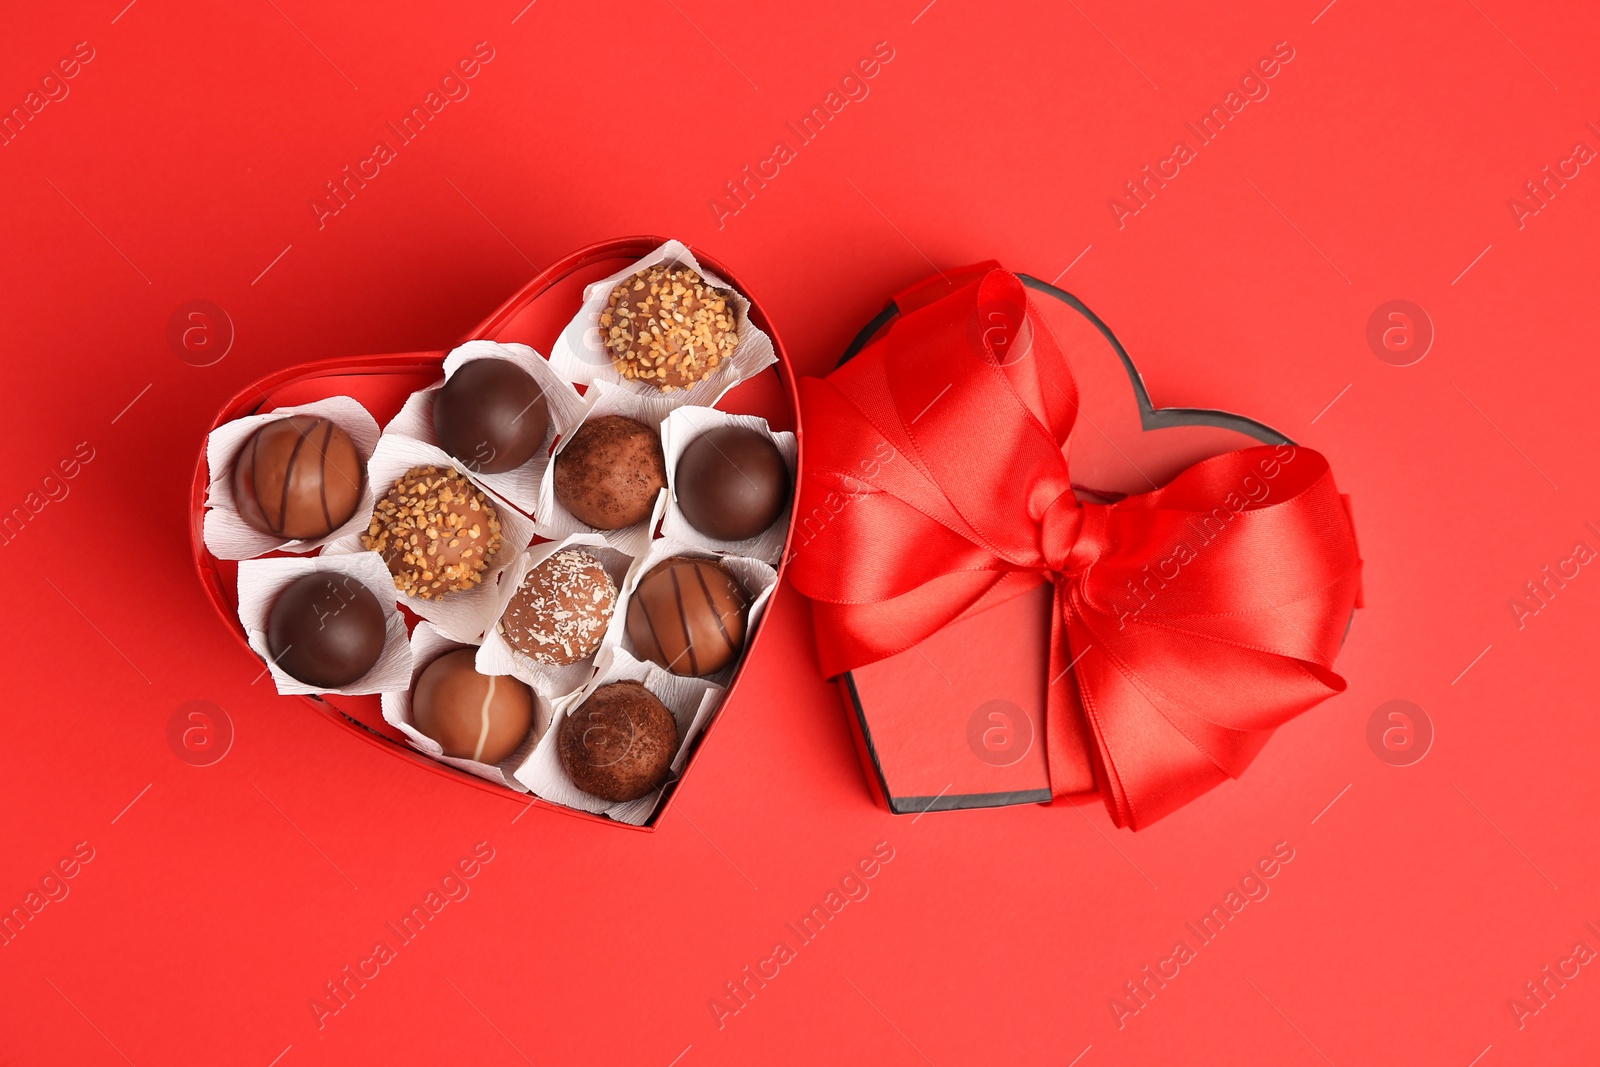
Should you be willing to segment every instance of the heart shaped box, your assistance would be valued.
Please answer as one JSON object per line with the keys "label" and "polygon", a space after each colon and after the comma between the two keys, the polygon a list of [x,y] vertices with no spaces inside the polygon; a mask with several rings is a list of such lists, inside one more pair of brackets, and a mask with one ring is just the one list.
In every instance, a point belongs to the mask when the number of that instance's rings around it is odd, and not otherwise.
{"label": "heart shaped box", "polygon": [[[1050,586],[1043,585],[969,619],[953,624],[912,648],[839,677],[848,721],[874,797],[894,814],[1050,802],[1044,735],[1052,603]],[[1108,326],[1071,294],[1027,275],[1017,275],[1029,291],[1029,308],[1053,333],[1070,363],[1079,388],[1079,430],[1073,434],[1068,459],[1079,498],[1104,502],[1156,489],[1196,462],[1230,451],[1264,444],[1293,444],[1286,436],[1255,420],[1222,411],[1153,407],[1136,366]],[[936,276],[895,296],[858,334],[839,362],[849,360],[900,315],[932,302],[997,264],[986,263]],[[1089,752],[1076,753],[1091,781]],[[1086,804],[1100,795],[1089,791],[1073,798]]]}
{"label": "heart shaped box", "polygon": [[[225,404],[208,430],[242,417],[341,394],[359,400],[383,426],[398,412],[412,393],[440,381],[445,350],[319,360],[279,371],[245,388]],[[664,244],[665,238],[641,236],[603,241],[579,250],[544,270],[463,338],[525,344],[546,355],[581,305],[585,286],[620,271]],[[408,747],[402,734],[383,720],[379,695],[325,695],[300,698],[362,739],[418,767],[522,804],[535,803],[577,818],[623,827],[628,824],[553,804],[502,787],[434,761]],[[713,258],[694,249],[697,260],[750,300],[750,320],[771,338],[778,362],[741,383],[716,402],[719,411],[763,417],[774,431],[800,432],[794,378],[779,338],[756,298],[734,272]],[[196,468],[190,503],[193,552],[201,583],[214,607],[248,651],[249,645],[237,612],[237,563],[215,558],[204,546],[203,529],[209,474],[203,449]],[[763,627],[757,622],[718,712],[694,740],[683,773],[669,784],[648,823],[630,829],[651,830],[665,812],[693,764],[693,757],[734,697],[744,665],[756,651]],[[404,612],[413,626],[416,616]]]}

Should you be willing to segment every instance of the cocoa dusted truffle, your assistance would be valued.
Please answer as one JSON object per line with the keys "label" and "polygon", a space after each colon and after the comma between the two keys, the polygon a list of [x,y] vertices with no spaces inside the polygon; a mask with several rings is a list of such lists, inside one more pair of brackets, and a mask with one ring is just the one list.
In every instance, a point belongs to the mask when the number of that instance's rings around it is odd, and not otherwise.
{"label": "cocoa dusted truffle", "polygon": [[726,541],[742,541],[756,536],[775,523],[790,500],[790,473],[782,455],[769,437],[753,429],[726,424],[706,431],[685,447],[674,474],[678,506],[691,526],[707,536]]}
{"label": "cocoa dusted truffle", "polygon": [[639,271],[615,286],[599,319],[601,335],[615,367],[625,380],[647,382],[668,393],[706,379],[731,357],[739,341],[735,311],[725,291],[714,288],[690,268],[659,265]]}
{"label": "cocoa dusted truffle", "polygon": [[656,565],[640,579],[629,602],[626,620],[627,635],[641,655],[675,674],[702,677],[713,674],[734,660],[743,646],[749,598],[739,581],[718,561],[675,556]]}
{"label": "cocoa dusted truffle", "polygon": [[511,676],[483,675],[474,668],[475,649],[465,648],[446,653],[431,663],[416,680],[412,702],[412,718],[414,727],[440,744],[445,755],[496,765],[518,749],[535,719],[535,702],[530,688]]}
{"label": "cocoa dusted truffle", "polygon": [[353,576],[329,572],[317,572],[297,578],[279,594],[270,611],[267,626],[267,646],[277,667],[305,684],[327,690],[338,689],[356,682],[370,671],[382,655],[387,631],[383,608],[370,590]]}
{"label": "cocoa dusted truffle", "polygon": [[513,648],[539,662],[555,666],[571,665],[597,651],[616,606],[617,588],[597,556],[577,547],[555,552],[527,573],[498,623],[498,630]]}
{"label": "cocoa dusted truffle", "polygon": [[545,439],[549,424],[548,407],[542,390],[531,376],[509,360],[481,358],[460,365],[435,394],[433,404],[433,429],[441,446],[468,469],[481,474],[497,474],[514,470],[532,459]]}
{"label": "cocoa dusted truffle", "polygon": [[557,744],[560,761],[576,787],[606,801],[621,802],[638,799],[659,788],[666,780],[678,742],[677,722],[664,704],[639,681],[624,681],[601,686],[561,723]]}
{"label": "cocoa dusted truffle", "polygon": [[553,486],[556,499],[579,520],[598,530],[614,530],[634,525],[650,517],[658,493],[666,484],[665,461],[657,429],[623,416],[609,415],[589,419],[580,426],[554,460]]}
{"label": "cocoa dusted truffle", "polygon": [[363,462],[349,436],[329,419],[308,415],[293,415],[265,424],[250,437],[236,458],[232,474],[233,497],[240,516],[254,530],[288,540],[318,539],[326,536],[353,517],[360,498],[364,476]]}
{"label": "cocoa dusted truffle", "polygon": [[381,553],[400,593],[425,599],[438,599],[451,592],[469,589],[482,581],[490,560],[501,548],[501,525],[494,507],[459,471],[428,466],[410,468],[377,504],[367,532],[362,537],[363,548]]}

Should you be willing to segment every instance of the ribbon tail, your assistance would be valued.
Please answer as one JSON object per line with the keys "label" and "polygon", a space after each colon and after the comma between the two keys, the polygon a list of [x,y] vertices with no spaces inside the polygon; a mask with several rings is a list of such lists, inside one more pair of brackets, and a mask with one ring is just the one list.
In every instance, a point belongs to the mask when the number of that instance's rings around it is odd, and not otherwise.
{"label": "ribbon tail", "polygon": [[1055,586],[1046,710],[1046,727],[1047,765],[1052,797],[1096,792],[1096,747],[1090,737],[1077,692],[1076,677],[1072,669],[1076,654],[1069,639],[1066,621],[1070,608],[1067,583],[1057,580]]}

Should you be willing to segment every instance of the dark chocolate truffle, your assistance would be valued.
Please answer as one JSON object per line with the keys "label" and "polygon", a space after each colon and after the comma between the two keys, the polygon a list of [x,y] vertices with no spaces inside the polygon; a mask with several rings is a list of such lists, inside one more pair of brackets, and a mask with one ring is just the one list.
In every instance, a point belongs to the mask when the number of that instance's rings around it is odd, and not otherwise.
{"label": "dark chocolate truffle", "polygon": [[734,660],[743,646],[749,598],[739,581],[718,561],[674,556],[656,565],[641,578],[629,602],[626,621],[627,634],[641,655],[675,674],[702,677],[713,674]]}
{"label": "dark chocolate truffle", "polygon": [[570,665],[597,651],[616,606],[617,588],[598,557],[580,548],[567,548],[552,554],[526,574],[498,623],[498,629],[512,647],[539,662],[556,666]]}
{"label": "dark chocolate truffle", "polygon": [[665,462],[657,429],[622,416],[608,415],[586,420],[558,453],[554,462],[554,492],[558,501],[583,523],[600,530],[621,529],[649,519],[658,493],[666,484]]}
{"label": "dark chocolate truffle", "polygon": [[386,621],[380,602],[366,586],[352,576],[328,571],[304,575],[288,585],[278,596],[271,609],[267,626],[267,645],[276,666],[301,682],[327,690],[342,688],[364,677],[380,659],[386,641]]}
{"label": "dark chocolate truffle", "polygon": [[381,553],[401,594],[436,600],[451,592],[469,589],[482,581],[490,560],[501,548],[501,526],[494,506],[459,471],[429,467],[410,468],[377,504],[367,532],[362,537],[363,548]]}
{"label": "dark chocolate truffle", "polygon": [[731,358],[739,340],[735,312],[725,292],[712,287],[692,269],[659,265],[638,272],[615,286],[599,319],[601,335],[618,373],[625,379],[647,382],[665,393],[687,387],[708,377]]}
{"label": "dark chocolate truffle", "polygon": [[508,675],[482,675],[474,667],[475,648],[463,648],[445,654],[432,662],[417,679],[412,698],[412,718],[414,727],[440,744],[445,755],[496,765],[518,749],[535,720],[535,703],[530,687]]}
{"label": "dark chocolate truffle", "polygon": [[561,723],[558,745],[560,761],[575,785],[586,793],[613,802],[631,801],[647,795],[665,783],[678,742],[677,722],[664,704],[639,681],[626,681],[601,686]]}
{"label": "dark chocolate truffle", "polygon": [[364,474],[363,463],[348,435],[328,419],[307,415],[292,415],[263,425],[246,441],[233,466],[232,489],[239,515],[251,528],[289,541],[323,538],[352,518],[360,498]]}
{"label": "dark chocolate truffle", "polygon": [[696,530],[713,538],[729,542],[750,539],[773,525],[789,502],[791,487],[788,467],[773,441],[761,432],[736,425],[723,425],[701,434],[684,449],[675,472],[676,498],[683,515]]}
{"label": "dark chocolate truffle", "polygon": [[433,405],[433,427],[440,445],[468,469],[477,473],[494,474],[510,471],[530,461],[544,442],[549,423],[547,403],[540,387],[530,375],[509,360],[482,358],[466,362],[453,373],[435,395]]}

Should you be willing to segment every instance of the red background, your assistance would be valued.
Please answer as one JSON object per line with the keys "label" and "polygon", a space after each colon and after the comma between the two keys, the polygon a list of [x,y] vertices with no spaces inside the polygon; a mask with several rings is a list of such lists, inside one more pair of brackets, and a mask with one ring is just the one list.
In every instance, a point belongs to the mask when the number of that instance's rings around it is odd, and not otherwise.
{"label": "red background", "polygon": [[[11,909],[81,841],[95,856],[0,954],[0,1055],[15,1063],[219,1062],[876,1063],[1582,1063],[1600,1051],[1600,975],[1587,965],[1520,1029],[1506,1002],[1583,940],[1600,949],[1593,700],[1600,581],[1585,568],[1520,629],[1506,602],[1581,540],[1599,548],[1590,327],[1600,184],[1586,166],[1521,228],[1506,202],[1581,140],[1599,148],[1594,14],[1577,3],[1243,4],[1208,12],[1103,3],[742,5],[719,0],[348,4],[108,2],[0,14],[0,105],[8,113],[81,40],[95,56],[0,154],[0,329],[7,371],[4,509],[22,504],[82,441],[95,457],[4,549],[13,592],[1,635],[8,685],[0,907]],[[940,266],[996,257],[1077,292],[1139,360],[1156,403],[1238,409],[1328,453],[1356,506],[1368,598],[1340,662],[1351,689],[1282,730],[1248,774],[1139,835],[1112,830],[1103,810],[1035,807],[896,818],[871,805],[833,688],[817,675],[804,603],[781,591],[764,645],[659,831],[641,835],[532,810],[411,767],[272,691],[203,598],[188,558],[186,491],[204,429],[222,400],[263,374],[307,359],[445,347],[541,267],[591,240],[633,232],[669,232],[734,265],[763,301],[801,371],[821,372],[887,295]],[[1106,202],[1282,40],[1296,55],[1228,128],[1120,230]],[[1270,887],[1120,1030],[1108,1003],[1281,840],[1295,850]],[[319,1029],[309,1003],[482,840],[495,851],[469,889]],[[882,41],[895,53],[856,100],[722,226],[707,204]],[[495,58],[321,230],[309,203],[482,40]],[[708,1005],[881,841],[895,856],[851,905],[720,1028]],[[227,358],[200,369],[177,358],[164,337],[174,308],[201,297],[223,306],[238,332]],[[1367,317],[1392,297],[1422,305],[1438,334],[1424,361],[1394,368],[1367,349]],[[1388,699],[1416,701],[1437,732],[1425,759],[1394,768],[1368,748],[1367,719]],[[221,762],[196,768],[168,747],[167,721],[191,699],[223,707],[236,735]]]}

